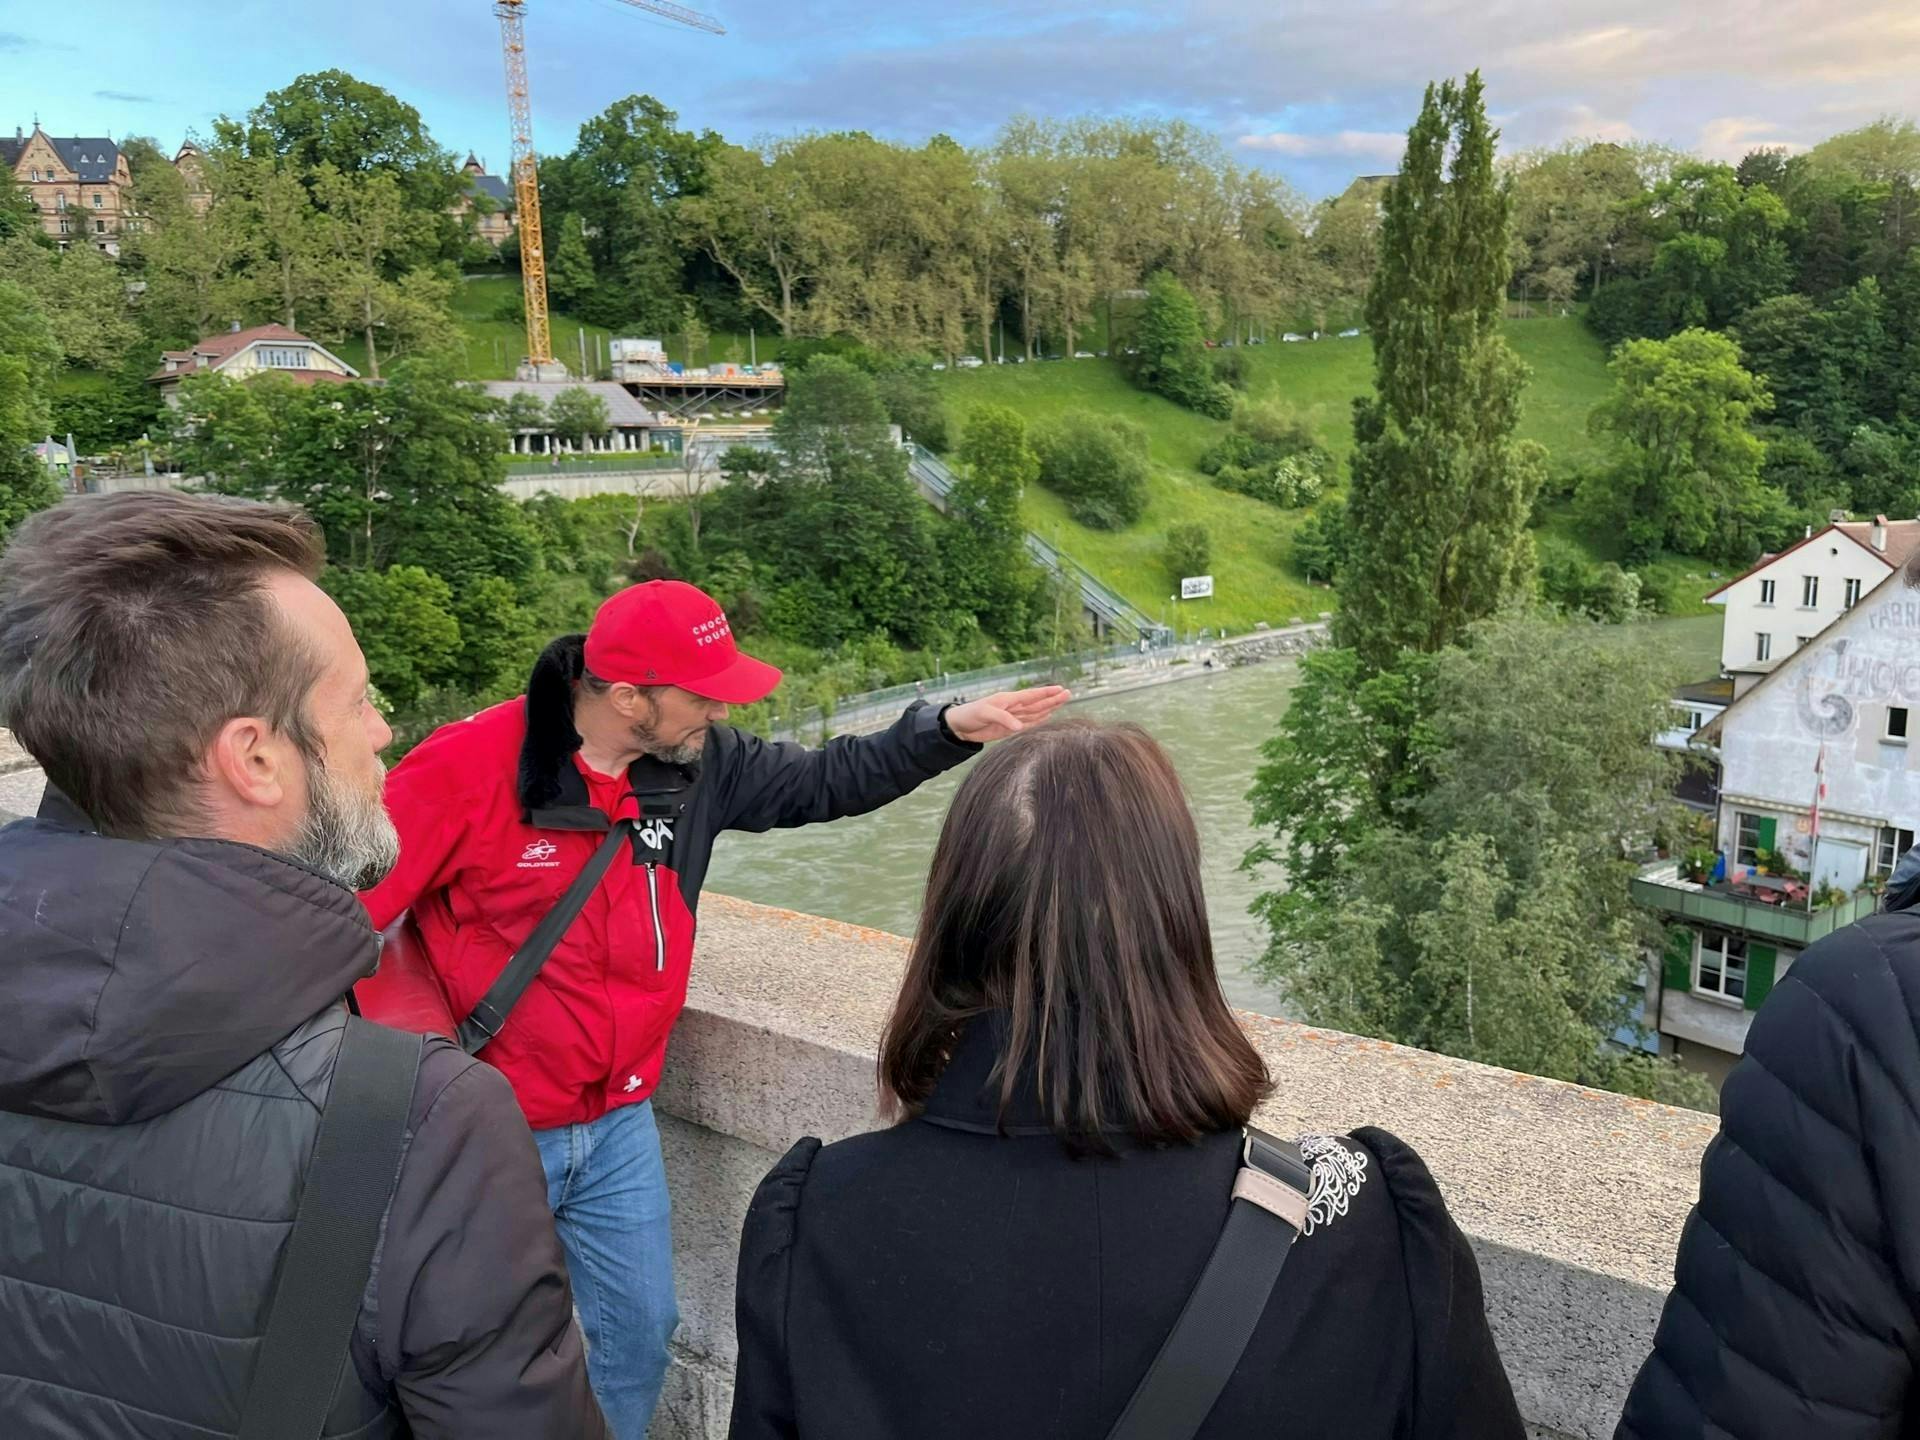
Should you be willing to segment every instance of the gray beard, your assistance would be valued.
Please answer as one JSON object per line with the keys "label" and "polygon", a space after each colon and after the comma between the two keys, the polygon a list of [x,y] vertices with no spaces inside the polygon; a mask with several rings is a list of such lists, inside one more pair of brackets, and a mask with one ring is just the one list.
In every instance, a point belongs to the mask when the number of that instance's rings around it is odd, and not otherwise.
{"label": "gray beard", "polygon": [[294,860],[324,874],[349,889],[362,890],[380,882],[394,867],[399,859],[400,839],[377,790],[370,797],[337,780],[321,762],[307,761],[309,808],[287,853]]}

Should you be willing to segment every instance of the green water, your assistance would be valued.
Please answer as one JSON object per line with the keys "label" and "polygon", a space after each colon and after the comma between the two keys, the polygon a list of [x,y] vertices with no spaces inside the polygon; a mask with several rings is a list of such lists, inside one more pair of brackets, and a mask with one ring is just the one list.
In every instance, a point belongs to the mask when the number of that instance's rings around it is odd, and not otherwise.
{"label": "green water", "polygon": [[[1258,881],[1236,869],[1254,836],[1245,795],[1259,762],[1258,747],[1275,729],[1298,675],[1294,663],[1274,661],[1077,704],[1074,711],[1098,719],[1127,719],[1142,725],[1168,750],[1180,772],[1196,817],[1203,850],[1204,880],[1222,985],[1234,1005],[1268,1014],[1286,1014],[1279,995],[1250,972],[1266,938],[1247,907],[1273,873]],[[792,831],[721,837],[707,883],[709,890],[906,935],[914,930],[926,871],[945,809],[964,770],[943,776],[905,799],[870,815]],[[1717,671],[1720,621],[1716,615],[1659,622],[1618,632],[1626,643],[1655,643],[1675,656],[1686,679],[1700,679]]]}
{"label": "green water", "polygon": [[[1262,929],[1246,910],[1261,886],[1235,868],[1254,837],[1245,796],[1258,762],[1258,747],[1274,731],[1298,675],[1294,663],[1276,661],[1075,704],[1073,712],[1102,720],[1128,719],[1145,727],[1166,748],[1180,772],[1195,814],[1202,844],[1205,888],[1223,986],[1234,1005],[1266,1013],[1282,1013],[1278,996],[1248,972],[1249,962],[1264,948]],[[723,836],[716,849],[706,889],[902,934],[913,932],[935,839],[963,766],[874,814],[791,831]]]}

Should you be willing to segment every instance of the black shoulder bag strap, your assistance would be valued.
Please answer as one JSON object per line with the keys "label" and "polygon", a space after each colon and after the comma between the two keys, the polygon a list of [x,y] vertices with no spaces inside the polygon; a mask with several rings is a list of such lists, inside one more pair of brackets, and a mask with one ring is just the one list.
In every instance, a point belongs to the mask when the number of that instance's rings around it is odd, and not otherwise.
{"label": "black shoulder bag strap", "polygon": [[279,1268],[267,1325],[243,1407],[238,1440],[309,1440],[320,1435],[340,1380],[400,1160],[423,1038],[349,1016],[291,1234]]}
{"label": "black shoulder bag strap", "polygon": [[1311,1176],[1298,1148],[1249,1128],[1227,1220],[1201,1276],[1162,1347],[1106,1440],[1191,1440],[1206,1419],[1240,1361],[1273,1292],[1293,1242],[1306,1222]]}
{"label": "black shoulder bag strap", "polygon": [[467,1053],[476,1054],[498,1034],[508,1016],[607,873],[622,847],[628,845],[633,826],[630,820],[615,821],[603,843],[562,896],[558,903],[541,919],[467,1017],[458,1024],[456,1040]]}

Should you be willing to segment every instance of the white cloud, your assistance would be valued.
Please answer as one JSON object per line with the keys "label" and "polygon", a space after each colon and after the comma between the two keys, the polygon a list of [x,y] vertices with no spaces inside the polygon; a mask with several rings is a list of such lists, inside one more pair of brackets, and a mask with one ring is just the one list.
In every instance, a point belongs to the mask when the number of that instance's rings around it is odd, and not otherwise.
{"label": "white cloud", "polygon": [[1806,149],[1805,145],[1790,138],[1781,124],[1755,117],[1726,116],[1710,120],[1703,126],[1694,148],[1704,157],[1734,163],[1756,148],[1780,148],[1792,151]]}
{"label": "white cloud", "polygon": [[1387,132],[1343,130],[1324,134],[1285,132],[1240,135],[1238,142],[1242,147],[1268,151],[1289,157],[1306,158],[1341,156],[1366,158],[1386,162],[1398,162],[1404,150],[1406,138],[1404,132]]}

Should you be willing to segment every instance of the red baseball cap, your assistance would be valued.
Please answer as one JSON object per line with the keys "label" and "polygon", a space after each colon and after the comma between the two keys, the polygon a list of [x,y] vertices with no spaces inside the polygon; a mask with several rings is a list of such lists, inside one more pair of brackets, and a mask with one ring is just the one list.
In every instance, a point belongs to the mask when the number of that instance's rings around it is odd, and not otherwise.
{"label": "red baseball cap", "polygon": [[681,581],[657,580],[629,586],[608,598],[597,611],[585,641],[585,668],[606,681],[640,685],[669,684],[723,704],[748,704],[764,698],[780,683],[781,670],[738,651],[722,608],[699,588]]}

